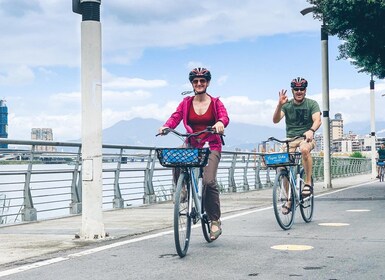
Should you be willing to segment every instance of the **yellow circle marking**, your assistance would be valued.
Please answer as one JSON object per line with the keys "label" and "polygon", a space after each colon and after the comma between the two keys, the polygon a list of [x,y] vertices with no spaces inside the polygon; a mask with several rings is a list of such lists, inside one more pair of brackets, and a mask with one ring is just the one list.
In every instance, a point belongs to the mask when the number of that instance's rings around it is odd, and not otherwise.
{"label": "yellow circle marking", "polygon": [[368,212],[372,210],[367,209],[353,209],[351,210],[345,210],[348,212]]}
{"label": "yellow circle marking", "polygon": [[273,249],[277,250],[294,251],[299,251],[310,250],[314,248],[312,246],[302,245],[293,245],[287,244],[289,245],[277,245],[270,247]]}
{"label": "yellow circle marking", "polygon": [[338,227],[348,226],[351,224],[345,223],[321,223],[318,225],[323,226]]}

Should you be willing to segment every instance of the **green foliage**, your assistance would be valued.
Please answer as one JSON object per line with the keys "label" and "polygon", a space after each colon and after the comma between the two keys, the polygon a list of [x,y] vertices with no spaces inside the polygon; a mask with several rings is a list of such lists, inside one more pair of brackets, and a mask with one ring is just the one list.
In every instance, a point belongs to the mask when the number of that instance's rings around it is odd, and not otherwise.
{"label": "green foliage", "polygon": [[351,63],[357,67],[359,71],[374,75],[381,79],[385,78],[385,0],[307,0],[310,4],[314,5],[314,18],[325,21],[329,35],[337,35],[340,39],[344,41],[339,47],[340,54],[338,59],[352,59]]}
{"label": "green foliage", "polygon": [[361,152],[357,151],[355,152],[353,152],[350,156],[350,157],[355,158],[364,158],[363,154]]}

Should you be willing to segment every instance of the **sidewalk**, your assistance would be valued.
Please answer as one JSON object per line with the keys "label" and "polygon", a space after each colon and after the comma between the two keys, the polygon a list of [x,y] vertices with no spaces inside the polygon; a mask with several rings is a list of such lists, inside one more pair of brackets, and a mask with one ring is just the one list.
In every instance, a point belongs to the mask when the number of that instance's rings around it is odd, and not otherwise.
{"label": "sidewalk", "polygon": [[[6,226],[0,226],[0,266],[15,262],[19,262],[29,258],[33,258],[48,254],[73,248],[77,248],[98,242],[147,233],[167,229],[172,230],[173,208],[173,204],[169,202],[139,207],[107,211],[103,212],[105,230],[110,236],[103,240],[89,241],[74,238],[81,228],[81,215],[63,218]],[[269,206],[272,204],[272,193],[271,188],[261,190],[238,193],[221,194],[221,206],[223,216],[235,212]],[[323,189],[323,182],[319,182],[315,184],[315,194],[318,194],[371,181],[371,174],[365,174],[356,176],[333,179],[332,181],[333,189]]]}

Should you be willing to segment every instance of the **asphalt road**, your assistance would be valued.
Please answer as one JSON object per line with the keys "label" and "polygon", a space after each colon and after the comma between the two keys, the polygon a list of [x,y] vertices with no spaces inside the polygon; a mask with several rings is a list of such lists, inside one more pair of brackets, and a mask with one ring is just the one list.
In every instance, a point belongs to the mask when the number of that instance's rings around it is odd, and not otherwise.
{"label": "asphalt road", "polygon": [[267,207],[226,214],[223,218],[223,234],[218,240],[210,244],[206,243],[202,235],[200,226],[194,229],[188,255],[182,259],[175,252],[172,229],[94,245],[90,247],[73,249],[53,254],[49,257],[45,256],[40,263],[36,260],[32,263],[10,268],[14,273],[0,277],[2,279],[64,279],[179,279],[285,279],[385,279],[385,227],[384,218],[385,196],[385,183],[373,182],[373,183],[350,188],[346,188],[316,196],[314,217],[312,223],[304,224],[298,210],[294,226],[289,230],[284,232],[277,224],[271,207]]}

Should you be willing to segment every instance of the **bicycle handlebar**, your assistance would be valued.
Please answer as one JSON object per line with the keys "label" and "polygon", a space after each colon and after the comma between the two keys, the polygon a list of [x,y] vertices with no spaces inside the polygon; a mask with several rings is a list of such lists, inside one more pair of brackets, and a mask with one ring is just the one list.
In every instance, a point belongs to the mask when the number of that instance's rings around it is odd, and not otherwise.
{"label": "bicycle handlebar", "polygon": [[294,141],[300,138],[305,138],[305,136],[301,135],[303,136],[296,136],[292,138],[283,140],[278,139],[274,137],[270,137],[267,139],[268,140],[263,142],[275,141],[281,143],[286,143],[286,144]]}
{"label": "bicycle handlebar", "polygon": [[225,135],[215,132],[213,128],[210,126],[207,127],[207,128],[201,131],[196,132],[192,133],[181,133],[176,130],[170,128],[166,128],[160,133],[156,134],[156,136],[162,135],[166,135],[171,132],[172,133],[178,136],[184,137],[188,139],[188,138],[201,135],[208,132],[209,133],[221,135],[220,136],[222,144],[223,145],[225,145],[223,137],[225,136]]}

